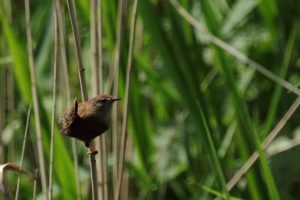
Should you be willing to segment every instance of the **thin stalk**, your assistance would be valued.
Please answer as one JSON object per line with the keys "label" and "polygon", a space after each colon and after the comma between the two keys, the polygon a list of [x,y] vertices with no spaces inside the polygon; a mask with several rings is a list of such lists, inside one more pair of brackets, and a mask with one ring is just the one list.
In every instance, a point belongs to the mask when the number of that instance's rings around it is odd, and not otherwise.
{"label": "thin stalk", "polygon": [[[106,200],[108,199],[107,192],[107,151],[106,146],[107,144],[106,139],[107,135],[106,134],[102,134],[99,138],[96,143],[97,148],[99,147],[101,148],[100,153],[101,153],[100,157],[102,162],[99,164],[102,177],[102,184],[101,182],[103,189],[103,199]],[[102,45],[102,0],[98,0],[98,26],[97,24],[98,30],[98,57],[99,81],[99,91],[101,95],[103,92],[103,64]]]}
{"label": "thin stalk", "polygon": [[71,101],[71,95],[69,83],[68,71],[66,53],[65,40],[64,23],[62,15],[63,17],[63,11],[61,7],[61,0],[56,0],[55,3],[55,7],[57,15],[57,21],[59,34],[58,45],[59,46],[61,62],[63,71],[64,81],[65,84],[64,85],[66,90],[66,94],[67,102],[70,103]]}
{"label": "thin stalk", "polygon": [[49,173],[49,190],[48,188],[49,195],[49,199],[51,200],[52,198],[52,192],[53,188],[52,185],[53,179],[52,181],[53,171],[54,151],[54,135],[56,116],[55,118],[56,112],[56,88],[57,76],[58,50],[58,27],[57,20],[58,20],[57,16],[57,12],[55,11],[54,29],[55,33],[54,43],[54,52],[53,79],[53,86],[52,105],[52,114],[51,131],[50,150],[50,154]]}
{"label": "thin stalk", "polygon": [[[24,168],[23,167],[23,163],[25,150],[27,138],[29,126],[30,117],[31,113],[31,106],[30,104],[28,109],[26,122],[24,135],[22,148],[20,164],[19,165],[20,169]],[[18,200],[19,194],[19,190],[21,178],[21,172],[18,177],[17,184],[16,192],[15,196],[15,200]]]}
{"label": "thin stalk", "polygon": [[97,182],[97,175],[96,164],[95,155],[97,154],[93,153],[89,153],[89,159],[90,163],[91,175],[92,191],[92,198],[93,200],[97,200],[98,199],[98,195],[97,184],[96,186]]}
{"label": "thin stalk", "polygon": [[122,125],[121,140],[120,147],[118,173],[117,187],[115,191],[116,191],[115,200],[118,200],[120,195],[123,175],[124,157],[125,157],[126,147],[128,134],[127,130],[128,122],[128,113],[130,101],[130,86],[131,74],[133,55],[134,51],[135,35],[137,16],[138,5],[139,1],[138,0],[134,0],[133,12],[132,19],[132,24],[130,32],[130,43],[128,55],[127,66],[126,78],[125,93],[124,105],[123,120]]}
{"label": "thin stalk", "polygon": [[73,161],[75,168],[75,174],[76,184],[77,200],[81,200],[81,189],[80,185],[79,170],[77,154],[77,152],[76,139],[72,138],[71,140],[72,152],[73,157]]}
{"label": "thin stalk", "polygon": [[[122,21],[124,2],[124,0],[119,0],[118,3],[118,18],[117,23],[116,40],[114,57],[113,68],[113,79],[112,77],[113,85],[113,96],[117,97],[118,95],[118,86],[119,82],[118,81],[119,77],[119,73],[120,55],[121,50],[122,28],[123,24]],[[118,134],[117,136],[118,130],[118,118],[117,105],[113,107],[112,113],[113,117],[112,124],[112,147],[113,153],[115,160],[115,164],[113,167],[113,179],[115,184],[117,184],[118,170]]]}
{"label": "thin stalk", "polygon": [[87,101],[88,100],[88,96],[86,86],[86,82],[84,74],[84,68],[81,54],[80,43],[79,31],[78,29],[75,5],[73,0],[69,0],[67,1],[69,13],[70,16],[73,33],[73,34],[75,41],[75,49],[77,64],[78,69],[79,77],[81,92],[82,97],[83,101]]}
{"label": "thin stalk", "polygon": [[247,65],[252,68],[259,72],[271,80],[280,85],[286,89],[290,92],[292,92],[297,95],[300,96],[300,89],[292,85],[292,84],[276,75],[270,71],[265,67],[256,62],[241,52],[212,34],[207,31],[202,25],[200,22],[199,22],[192,16],[175,0],[169,0],[170,2],[181,16],[192,26],[197,30],[202,33],[206,35],[207,39],[218,47],[224,50],[229,54],[231,55],[244,64]]}
{"label": "thin stalk", "polygon": [[[98,7],[98,0],[91,0],[90,2],[91,24],[90,28],[91,36],[91,56],[92,78],[92,92],[93,96],[94,96],[98,95],[100,91],[99,84],[99,61],[98,57],[99,53],[98,42],[99,44],[98,31],[98,19],[97,15]],[[103,162],[99,162],[101,161],[99,160],[103,158],[103,151],[102,153],[103,147],[102,149],[100,138],[95,139],[96,148],[99,150],[100,158],[98,161],[97,168],[98,173],[97,174],[97,178],[99,181],[99,183],[97,183],[97,195],[98,193],[97,199],[104,199],[104,184],[100,184],[104,182],[103,179]]]}
{"label": "thin stalk", "polygon": [[102,159],[101,166],[101,171],[103,178],[102,177],[103,182],[101,183],[103,186],[103,198],[104,200],[108,200],[108,194],[107,177],[107,158],[106,139],[106,134],[102,134],[99,139],[100,139],[100,146],[102,149],[102,156],[101,161]]}
{"label": "thin stalk", "polygon": [[[76,17],[76,12],[73,0],[69,0],[67,1],[68,5],[68,8],[71,20],[72,27],[73,33],[75,39],[75,43],[76,55],[78,67],[80,84],[83,101],[87,101],[88,99],[87,91],[86,86],[86,82],[84,74],[84,69],[81,54],[80,47],[79,34]],[[96,153],[90,153],[89,156],[91,175],[91,180],[93,196],[93,200],[96,200],[98,196],[97,191],[97,174],[95,158]]]}
{"label": "thin stalk", "polygon": [[[58,43],[60,52],[59,56],[60,55],[63,72],[64,80],[65,84],[64,84],[66,92],[66,96],[68,105],[68,107],[70,106],[71,98],[71,94],[70,90],[68,72],[66,54],[65,40],[63,19],[62,18],[63,14],[61,8],[61,2],[60,0],[56,0],[55,5],[57,15],[57,19],[59,35]],[[77,153],[76,139],[72,138],[71,139],[72,153],[75,172],[75,174],[77,198],[79,200],[81,199],[81,191],[79,175],[79,171]]]}
{"label": "thin stalk", "polygon": [[37,186],[38,173],[38,169],[35,169],[34,177],[33,188],[33,200],[36,200]]}
{"label": "thin stalk", "polygon": [[29,0],[25,0],[25,10],[26,26],[27,44],[27,48],[29,59],[29,65],[31,82],[31,86],[33,102],[36,129],[37,139],[37,146],[38,150],[39,164],[41,179],[43,193],[45,197],[46,200],[48,199],[47,190],[47,179],[45,169],[44,157],[42,141],[41,127],[40,120],[40,116],[38,102],[37,89],[36,84],[35,71],[34,67],[35,69],[33,54],[32,41],[31,34],[30,19],[30,15]]}
{"label": "thin stalk", "polygon": [[99,72],[99,92],[102,93],[103,93],[103,64],[102,45],[102,0],[98,0],[98,25],[97,23],[98,31],[98,62],[99,68],[98,66]]}
{"label": "thin stalk", "polygon": [[[12,69],[13,69],[11,65],[7,65],[6,76],[7,78],[6,83],[7,87],[6,91],[7,95],[7,104],[8,112],[9,114],[7,116],[9,121],[14,119],[14,87],[13,74]],[[15,160],[16,155],[15,150],[15,137],[13,137],[11,143],[10,141],[9,151],[10,155],[9,157],[13,160]]]}
{"label": "thin stalk", "polygon": [[[5,116],[4,107],[5,104],[4,99],[5,99],[4,94],[4,90],[0,90],[0,130],[2,131],[4,127]],[[2,143],[2,141],[0,141],[0,163],[4,163],[4,158],[3,154],[4,150]],[[4,74],[3,72],[4,68],[0,68],[0,83],[1,85],[5,85],[5,84],[4,80],[5,82]]]}
{"label": "thin stalk", "polygon": [[98,41],[97,16],[97,14],[98,0],[91,0],[90,3],[91,23],[90,29],[91,35],[91,57],[92,77],[92,91],[93,95],[97,95],[99,92],[99,75],[98,62],[99,64],[98,57],[98,46],[97,48]]}

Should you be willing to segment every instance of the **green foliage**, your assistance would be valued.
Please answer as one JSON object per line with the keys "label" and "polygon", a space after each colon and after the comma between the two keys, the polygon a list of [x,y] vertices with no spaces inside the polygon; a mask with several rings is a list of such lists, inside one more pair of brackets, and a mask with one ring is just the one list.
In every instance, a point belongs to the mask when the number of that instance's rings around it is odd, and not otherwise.
{"label": "green foliage", "polygon": [[[238,60],[211,42],[204,33],[197,30],[182,17],[170,1],[156,0],[140,0],[132,72],[129,111],[129,156],[124,166],[128,174],[129,191],[127,199],[211,199],[216,196],[226,199],[297,199],[300,171],[296,166],[298,148],[292,149],[298,133],[299,113],[295,114],[280,132],[291,144],[284,153],[271,154],[262,150],[262,143],[294,101],[295,95]],[[300,2],[284,3],[274,0],[204,0],[200,1],[178,0],[178,3],[210,32],[275,74],[297,86],[299,85],[300,52],[298,22],[300,10]],[[32,103],[32,99],[25,31],[24,7],[7,0],[0,3],[0,71],[3,85],[0,92],[0,161],[19,163],[24,129],[26,108]],[[39,101],[41,113],[43,144],[47,169],[49,165],[50,121],[52,94],[53,49],[54,33],[53,23],[54,9],[53,1],[46,1],[42,5],[36,0],[31,0],[31,22]],[[54,199],[76,199],[76,187],[71,146],[69,138],[63,138],[57,127],[55,131],[54,170]],[[103,43],[103,75],[105,93],[110,93],[111,67],[114,59],[118,1],[102,1]],[[76,0],[76,7],[80,33],[82,54],[89,95],[92,89],[92,71],[90,65],[90,1]],[[71,98],[80,97],[80,92],[72,32],[67,6],[63,5],[67,56],[71,94]],[[123,14],[123,35],[121,46],[119,91],[120,97],[124,98],[126,68],[133,1],[128,1]],[[88,159],[82,143],[78,145],[78,154],[82,199],[90,199]],[[24,163],[25,169],[32,172],[38,167],[34,121],[32,116]],[[255,150],[259,153],[259,159],[233,189],[229,191],[226,185],[230,178],[246,161]],[[58,66],[58,94],[57,117],[67,108],[63,71],[61,62]],[[111,133],[108,131],[108,197],[113,195],[114,174],[115,156],[112,151]],[[31,198],[33,181],[28,178],[21,181],[21,198]],[[9,181],[10,185],[15,185],[16,181],[13,176]],[[281,148],[275,141],[271,148]],[[14,15],[3,11],[9,7]],[[41,186],[38,182],[38,194],[41,195]],[[13,77],[13,85],[9,83],[9,77]],[[119,105],[122,113],[123,100]],[[288,174],[281,173],[282,168]]]}

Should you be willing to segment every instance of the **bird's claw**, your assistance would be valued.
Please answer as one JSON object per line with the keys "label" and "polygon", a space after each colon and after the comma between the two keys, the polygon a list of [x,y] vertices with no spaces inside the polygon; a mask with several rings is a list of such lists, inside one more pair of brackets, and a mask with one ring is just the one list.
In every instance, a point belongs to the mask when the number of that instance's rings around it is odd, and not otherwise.
{"label": "bird's claw", "polygon": [[87,154],[90,154],[94,155],[98,154],[98,151],[93,147],[88,147],[88,151]]}

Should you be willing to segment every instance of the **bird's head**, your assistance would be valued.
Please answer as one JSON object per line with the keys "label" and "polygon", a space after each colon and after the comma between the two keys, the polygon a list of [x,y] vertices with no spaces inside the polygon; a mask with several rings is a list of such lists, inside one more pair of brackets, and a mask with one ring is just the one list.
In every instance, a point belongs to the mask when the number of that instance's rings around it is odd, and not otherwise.
{"label": "bird's head", "polygon": [[103,114],[103,113],[110,114],[112,108],[113,102],[120,100],[120,98],[115,98],[109,95],[105,94],[101,94],[93,98],[90,102],[95,109]]}

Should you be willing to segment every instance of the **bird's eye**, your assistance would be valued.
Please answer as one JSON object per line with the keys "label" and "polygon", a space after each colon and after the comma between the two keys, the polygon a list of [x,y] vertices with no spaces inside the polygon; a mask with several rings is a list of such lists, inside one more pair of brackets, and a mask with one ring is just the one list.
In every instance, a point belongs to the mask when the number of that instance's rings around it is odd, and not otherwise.
{"label": "bird's eye", "polygon": [[107,101],[107,99],[103,99],[102,98],[101,103],[106,103]]}

